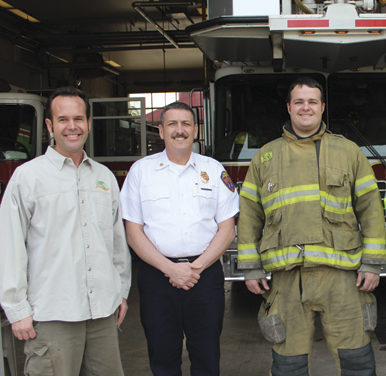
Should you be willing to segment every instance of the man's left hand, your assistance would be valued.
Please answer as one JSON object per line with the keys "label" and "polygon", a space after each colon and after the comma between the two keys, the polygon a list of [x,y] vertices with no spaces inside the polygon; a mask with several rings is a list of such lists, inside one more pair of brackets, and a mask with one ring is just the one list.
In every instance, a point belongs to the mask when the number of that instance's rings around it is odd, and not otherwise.
{"label": "man's left hand", "polygon": [[372,291],[378,286],[380,279],[379,275],[369,272],[359,272],[356,284],[357,287],[360,287],[360,290],[363,291],[368,292]]}
{"label": "man's left hand", "polygon": [[128,307],[126,299],[123,298],[119,310],[118,318],[117,322],[117,326],[120,327],[125,317],[126,313],[128,309]]}

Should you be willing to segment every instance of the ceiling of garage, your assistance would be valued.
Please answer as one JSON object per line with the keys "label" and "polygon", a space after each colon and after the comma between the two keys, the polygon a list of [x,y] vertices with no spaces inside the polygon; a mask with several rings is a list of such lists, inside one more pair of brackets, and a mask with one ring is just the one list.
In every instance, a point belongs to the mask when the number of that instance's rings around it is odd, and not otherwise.
{"label": "ceiling of garage", "polygon": [[[22,49],[32,51],[40,56],[47,66],[53,69],[70,65],[74,67],[91,69],[102,66],[106,70],[113,73],[117,70],[121,72],[125,71],[175,69],[181,68],[188,69],[202,67],[202,54],[185,33],[185,28],[203,20],[202,14],[205,14],[206,0],[192,1],[144,1],[122,0],[68,0],[64,1],[30,0],[5,0],[7,4],[35,18],[40,22],[29,22],[11,13],[12,9],[0,8],[0,36],[7,38]],[[120,67],[114,68],[105,61],[114,60]]]}

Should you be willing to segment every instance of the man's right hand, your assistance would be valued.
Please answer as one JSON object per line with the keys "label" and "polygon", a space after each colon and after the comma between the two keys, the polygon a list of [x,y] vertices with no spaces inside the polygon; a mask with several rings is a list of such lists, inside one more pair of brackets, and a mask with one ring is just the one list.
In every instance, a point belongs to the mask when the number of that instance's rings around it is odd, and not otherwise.
{"label": "man's right hand", "polygon": [[36,337],[36,333],[32,325],[33,321],[32,315],[21,320],[15,322],[11,324],[14,336],[20,340],[23,340],[32,339]]}
{"label": "man's right hand", "polygon": [[171,268],[165,276],[169,278],[169,281],[172,286],[181,289],[188,290],[194,286],[198,282],[200,275],[194,271],[190,263],[188,262],[184,262],[182,263],[172,263]]}
{"label": "man's right hand", "polygon": [[249,291],[255,294],[259,294],[261,295],[263,294],[270,289],[267,281],[266,278],[262,278],[257,280],[252,279],[250,280],[246,280],[245,283]]}

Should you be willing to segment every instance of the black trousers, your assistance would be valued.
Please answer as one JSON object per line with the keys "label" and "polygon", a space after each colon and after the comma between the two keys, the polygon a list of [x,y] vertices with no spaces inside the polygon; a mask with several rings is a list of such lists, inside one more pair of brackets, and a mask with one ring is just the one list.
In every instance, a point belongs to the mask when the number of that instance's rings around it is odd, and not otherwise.
{"label": "black trousers", "polygon": [[173,287],[163,273],[142,261],[138,275],[138,283],[140,295],[140,316],[147,340],[151,371],[156,376],[181,376],[181,357],[184,334],[186,338],[186,344],[191,364],[191,376],[219,376],[220,336],[222,330],[224,311],[224,277],[221,264],[219,260],[201,273],[199,281],[194,287],[187,291]]}

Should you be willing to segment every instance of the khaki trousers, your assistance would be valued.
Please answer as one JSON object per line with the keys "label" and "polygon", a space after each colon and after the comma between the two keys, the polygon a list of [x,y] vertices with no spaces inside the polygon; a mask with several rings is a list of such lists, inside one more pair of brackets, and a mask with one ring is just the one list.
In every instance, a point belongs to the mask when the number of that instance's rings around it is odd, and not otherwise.
{"label": "khaki trousers", "polygon": [[[277,353],[284,356],[294,356],[307,354],[309,360],[312,348],[314,331],[314,320],[316,312],[320,312],[321,321],[328,346],[336,362],[339,376],[341,373],[338,349],[359,349],[370,343],[369,330],[374,330],[376,323],[376,304],[374,294],[361,292],[356,286],[357,273],[353,271],[347,271],[322,266],[309,268],[302,267],[287,271],[282,271],[273,273],[272,287],[265,303],[262,304],[259,314],[259,323],[266,338],[274,342],[273,350]],[[268,325],[269,320],[274,323],[274,329]],[[283,332],[279,327],[283,326]]]}
{"label": "khaki trousers", "polygon": [[123,376],[123,371],[120,357],[116,315],[114,314],[106,318],[76,322],[63,322],[59,321],[43,322],[35,322],[34,325],[37,335],[34,339],[26,341],[24,351],[26,355],[26,359],[24,373],[28,376],[75,376],[79,375],[90,376]]}

